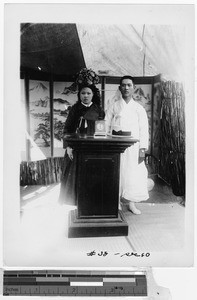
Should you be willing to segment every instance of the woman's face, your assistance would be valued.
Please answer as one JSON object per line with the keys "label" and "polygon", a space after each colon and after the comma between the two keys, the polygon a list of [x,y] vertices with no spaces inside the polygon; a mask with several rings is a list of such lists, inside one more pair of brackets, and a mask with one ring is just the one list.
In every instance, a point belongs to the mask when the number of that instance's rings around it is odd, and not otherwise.
{"label": "woman's face", "polygon": [[93,93],[91,89],[87,87],[83,88],[80,92],[80,99],[82,103],[86,104],[90,104],[92,100],[93,96]]}

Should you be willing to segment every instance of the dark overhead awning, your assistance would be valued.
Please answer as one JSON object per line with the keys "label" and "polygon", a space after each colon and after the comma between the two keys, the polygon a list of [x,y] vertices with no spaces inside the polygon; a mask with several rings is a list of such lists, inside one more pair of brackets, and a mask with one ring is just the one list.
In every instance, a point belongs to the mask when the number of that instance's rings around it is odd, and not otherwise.
{"label": "dark overhead awning", "polygon": [[41,71],[47,73],[51,73],[54,75],[59,75],[72,76],[79,72],[81,68],[85,67],[85,63],[79,39],[77,29],[75,24],[63,24],[53,23],[49,24],[39,23],[21,23],[21,69],[28,69],[34,71]]}

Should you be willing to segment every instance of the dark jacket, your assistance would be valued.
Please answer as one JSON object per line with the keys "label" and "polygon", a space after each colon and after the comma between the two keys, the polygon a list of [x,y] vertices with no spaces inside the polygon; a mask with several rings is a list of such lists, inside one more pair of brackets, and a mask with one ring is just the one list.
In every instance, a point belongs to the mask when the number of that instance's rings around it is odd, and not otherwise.
{"label": "dark jacket", "polygon": [[104,119],[105,114],[102,108],[97,105],[94,103],[89,107],[84,106],[81,102],[77,102],[77,103],[73,105],[69,113],[66,121],[65,124],[63,133],[66,134],[76,133],[77,132],[83,134],[88,134],[92,135],[94,132],[94,125],[96,120],[100,119]]}

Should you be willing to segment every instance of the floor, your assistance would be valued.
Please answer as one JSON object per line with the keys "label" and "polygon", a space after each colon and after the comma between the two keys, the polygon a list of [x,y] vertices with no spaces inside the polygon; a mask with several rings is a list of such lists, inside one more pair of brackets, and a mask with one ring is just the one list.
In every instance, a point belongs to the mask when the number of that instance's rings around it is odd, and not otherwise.
{"label": "floor", "polygon": [[142,215],[134,215],[128,211],[127,207],[128,203],[123,198],[121,207],[125,218],[129,226],[129,233],[127,237],[78,238],[68,238],[67,234],[68,224],[68,212],[76,207],[65,205],[60,206],[57,201],[59,193],[60,184],[55,184],[48,186],[31,186],[21,187],[21,221],[20,246],[18,251],[25,254],[20,256],[20,265],[46,266],[72,266],[77,263],[78,266],[91,266],[92,262],[96,266],[114,266],[128,266],[128,261],[132,255],[132,262],[139,259],[135,256],[149,255],[156,252],[158,253],[176,251],[183,247],[184,235],[184,221],[185,207],[181,205],[182,198],[173,195],[170,188],[162,180],[158,178],[150,194],[149,200],[143,203],[139,203],[138,206],[142,211]]}

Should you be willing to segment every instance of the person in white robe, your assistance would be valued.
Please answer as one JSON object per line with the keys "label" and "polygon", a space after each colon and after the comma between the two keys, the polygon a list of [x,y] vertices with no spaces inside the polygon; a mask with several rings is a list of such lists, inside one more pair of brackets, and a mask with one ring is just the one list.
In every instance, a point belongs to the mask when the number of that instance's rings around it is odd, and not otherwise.
{"label": "person in white robe", "polygon": [[113,129],[117,132],[129,132],[133,138],[139,139],[139,141],[126,149],[121,155],[120,174],[120,196],[129,201],[129,210],[135,214],[141,214],[140,210],[136,208],[135,203],[138,202],[147,200],[149,197],[147,183],[148,172],[144,161],[145,157],[145,151],[148,150],[149,133],[148,124],[148,120],[146,112],[142,105],[136,102],[135,101],[132,96],[134,91],[134,87],[133,78],[130,76],[121,77],[119,89],[108,108],[106,112],[106,129],[108,134],[112,134]]}

